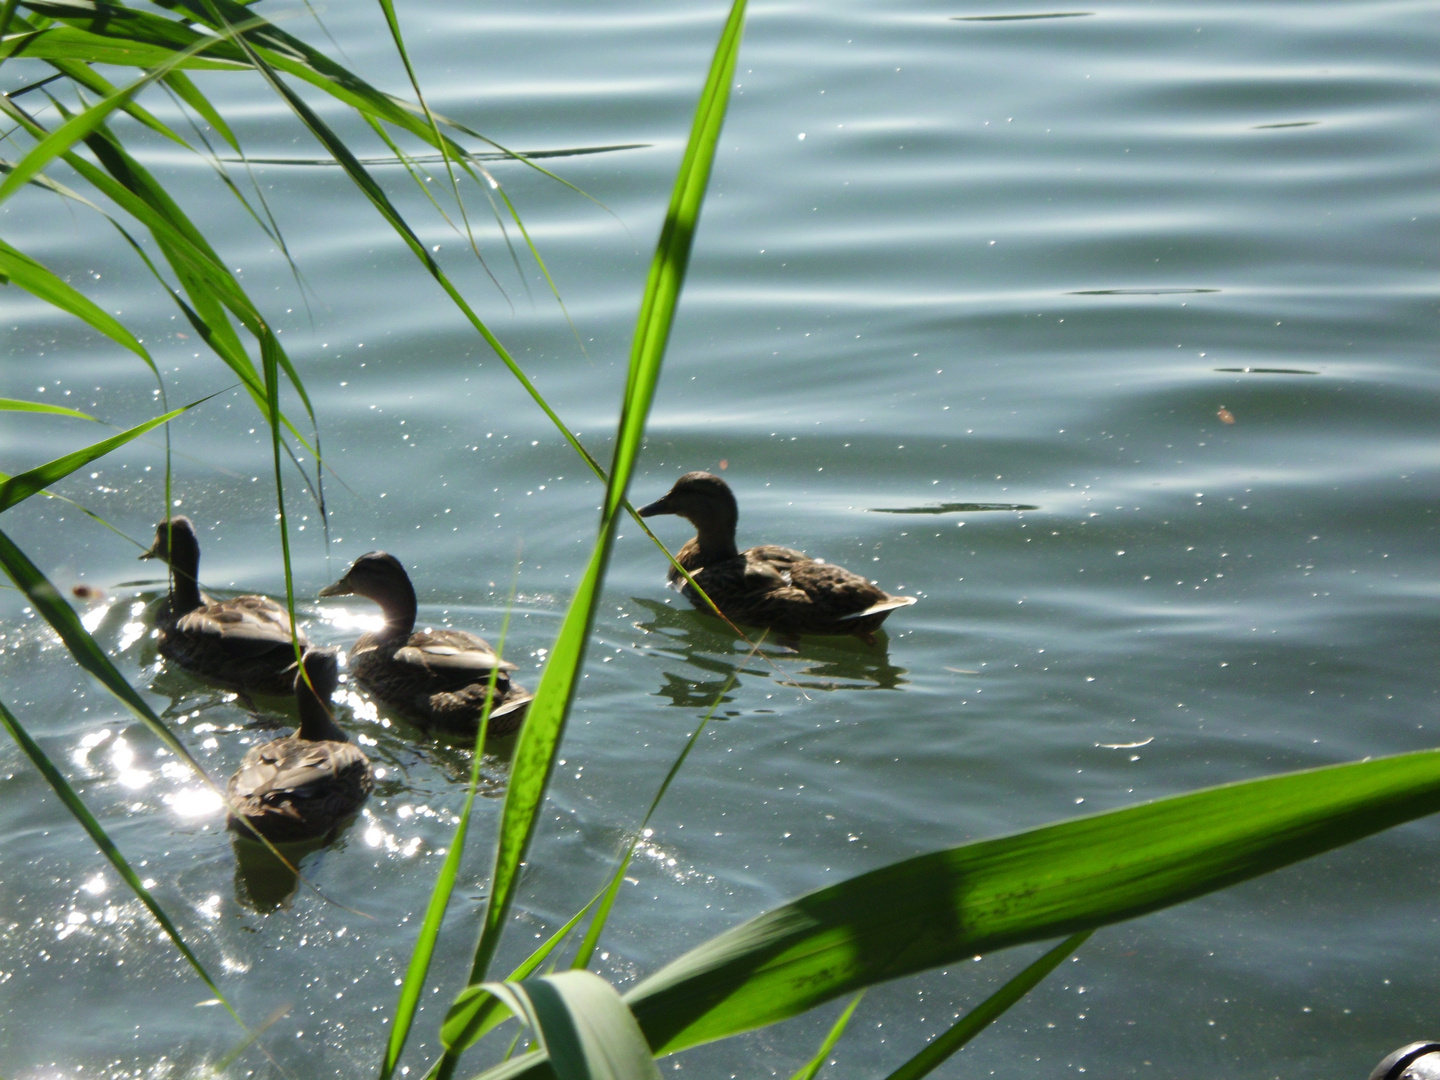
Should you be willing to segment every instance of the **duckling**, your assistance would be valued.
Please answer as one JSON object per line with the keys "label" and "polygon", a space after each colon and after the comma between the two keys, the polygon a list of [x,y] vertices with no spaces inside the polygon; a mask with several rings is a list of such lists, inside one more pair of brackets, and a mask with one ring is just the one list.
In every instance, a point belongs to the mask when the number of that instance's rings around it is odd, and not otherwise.
{"label": "duckling", "polygon": [[[704,472],[691,472],[681,477],[664,497],[638,510],[642,518],[671,513],[685,518],[695,526],[698,534],[682,547],[676,558],[727,617],[734,622],[771,628],[791,643],[801,634],[854,635],[873,645],[875,632],[891,611],[917,602],[915,597],[890,595],[859,575],[787,548],[765,544],[739,552],[734,541],[739,509],[730,487],[720,478]],[[673,566],[667,580],[702,610],[709,609]]]}
{"label": "duckling", "polygon": [[216,602],[201,594],[197,580],[200,549],[193,524],[187,517],[177,516],[157,525],[154,544],[140,559],[160,558],[169,564],[172,572],[171,593],[158,611],[159,652],[181,666],[217,682],[258,693],[284,695],[292,693],[296,640],[303,651],[308,642],[298,627],[292,640],[288,611],[270,599],[259,595],[244,595]]}
{"label": "duckling", "polygon": [[243,820],[273,844],[317,839],[336,831],[356,814],[374,787],[374,778],[369,760],[334,721],[329,703],[339,682],[336,648],[309,648],[303,656],[303,672],[295,672],[293,683],[300,719],[298,731],[250,750],[228,783],[229,829],[248,836]]}
{"label": "duckling", "polygon": [[495,671],[495,696],[487,731],[490,736],[508,735],[520,727],[532,695],[509,678],[516,665],[498,658],[486,640],[465,631],[449,629],[414,631],[417,597],[403,565],[391,555],[377,551],[360,556],[342,578],[321,590],[319,596],[361,595],[379,604],[386,620],[379,631],[363,635],[349,652],[349,667],[357,682],[376,698],[421,723],[461,733],[475,734],[485,702],[491,671]]}

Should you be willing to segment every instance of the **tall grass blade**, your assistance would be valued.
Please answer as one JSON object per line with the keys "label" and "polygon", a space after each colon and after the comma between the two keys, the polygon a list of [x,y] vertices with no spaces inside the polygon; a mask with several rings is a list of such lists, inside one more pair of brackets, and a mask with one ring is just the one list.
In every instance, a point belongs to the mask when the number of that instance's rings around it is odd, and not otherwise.
{"label": "tall grass blade", "polygon": [[218,1000],[242,1028],[246,1026],[199,959],[184,940],[177,928],[73,789],[39,746],[5,705],[0,701],[0,721],[49,784],[66,808],[87,832],[121,877],[156,920],[178,950]]}
{"label": "tall grass blade", "polygon": [[[640,447],[671,324],[675,313],[724,112],[743,27],[745,0],[736,0],[711,65],[642,300],[597,544],[557,637],[517,746],[501,822],[489,900],[468,982],[483,982],[514,896],[520,864],[529,845],[576,687],[620,512]],[[463,1030],[447,1046],[446,1061],[453,1062],[474,1037],[473,1031]]]}
{"label": "tall grass blade", "polygon": [[[432,891],[425,915],[407,966],[380,1071],[381,1080],[389,1080],[397,1066],[416,1014],[445,913],[455,885],[468,833],[472,810],[478,788],[495,687],[500,668],[497,663],[491,670],[472,759],[470,780],[460,816]],[[503,657],[515,587],[512,581],[511,595],[495,653],[496,657]]]}
{"label": "tall grass blade", "polygon": [[863,990],[854,997],[835,1022],[815,1055],[803,1066],[792,1075],[791,1080],[813,1080],[820,1070],[847,1028],[854,1013],[864,995]]}
{"label": "tall grass blade", "polygon": [[775,1022],[853,990],[984,952],[1085,930],[1141,915],[1271,871],[1440,809],[1440,751],[1433,750],[1232,784],[966,845],[893,864],[809,895],[734,928],[676,960],[631,990],[627,999],[657,1052],[669,1052]]}
{"label": "tall grass blade", "polygon": [[968,1013],[899,1068],[888,1075],[885,1080],[919,1080],[945,1061],[1013,1006],[1088,939],[1093,931],[1083,931],[1068,938],[1029,965],[983,1002]]}
{"label": "tall grass blade", "polygon": [[52,404],[18,399],[0,398],[0,411],[11,411],[43,413],[60,415],[92,421],[96,421],[96,418],[88,414],[69,408]]}
{"label": "tall grass blade", "polygon": [[764,633],[744,660],[733,669],[668,771],[652,800],[639,827],[628,843],[604,892],[600,904],[588,928],[571,966],[575,968],[587,967],[600,938],[639,840],[647,835],[647,828],[655,812],[671,784],[696,744],[699,737],[733,685],[739,672],[758,651],[765,638]]}
{"label": "tall grass blade", "polygon": [[211,786],[215,787],[199,763],[123,677],[81,623],[77,615],[54,586],[4,532],[0,530],[0,565],[15,584],[27,597],[36,610],[57,633],[81,667],[88,671],[148,727],[164,744]]}
{"label": "tall grass blade", "polygon": [[0,512],[4,511],[102,456],[186,412],[217,395],[213,394],[131,428],[109,438],[7,479],[0,483]]}

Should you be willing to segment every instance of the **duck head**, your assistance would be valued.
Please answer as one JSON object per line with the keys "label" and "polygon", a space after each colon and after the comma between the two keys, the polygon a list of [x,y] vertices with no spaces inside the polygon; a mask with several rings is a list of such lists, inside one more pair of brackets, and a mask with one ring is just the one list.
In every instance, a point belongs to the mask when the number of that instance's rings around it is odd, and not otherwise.
{"label": "duck head", "polygon": [[159,559],[177,567],[193,570],[198,567],[199,555],[199,546],[193,523],[186,516],[176,516],[157,524],[154,542],[149,550],[138,557],[142,560]]}
{"label": "duck head", "polygon": [[360,556],[342,578],[321,590],[318,594],[321,598],[342,595],[359,595],[376,602],[384,610],[388,633],[402,632],[408,635],[413,627],[416,611],[416,596],[408,575],[399,560],[385,552],[377,551]]}
{"label": "duck head", "polygon": [[735,552],[734,539],[738,516],[738,506],[730,487],[721,478],[705,472],[692,472],[681,476],[665,496],[639,509],[638,513],[643,517],[672,514],[685,518],[695,526],[702,553],[709,558],[734,556]]}

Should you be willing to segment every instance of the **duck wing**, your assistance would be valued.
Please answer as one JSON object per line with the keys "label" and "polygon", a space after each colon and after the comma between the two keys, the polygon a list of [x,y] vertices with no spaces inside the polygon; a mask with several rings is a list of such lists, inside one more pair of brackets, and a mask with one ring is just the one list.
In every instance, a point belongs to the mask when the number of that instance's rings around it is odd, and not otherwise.
{"label": "duck wing", "polygon": [[805,594],[816,613],[836,620],[851,617],[858,617],[876,605],[883,604],[892,599],[885,592],[862,576],[836,565],[806,558],[791,562],[786,571],[792,586]]}
{"label": "duck wing", "polygon": [[473,677],[485,678],[492,669],[498,668],[502,671],[516,670],[517,665],[500,659],[488,642],[477,636],[464,631],[452,630],[433,630],[414,633],[394,655],[401,662],[418,665],[437,672],[467,673]]}
{"label": "duck wing", "polygon": [[[176,628],[181,634],[214,642],[236,657],[246,658],[260,656],[278,647],[290,650],[292,641],[288,612],[266,597],[249,595],[203,605],[181,616],[176,622]],[[307,644],[306,636],[297,628],[296,636],[302,648]]]}

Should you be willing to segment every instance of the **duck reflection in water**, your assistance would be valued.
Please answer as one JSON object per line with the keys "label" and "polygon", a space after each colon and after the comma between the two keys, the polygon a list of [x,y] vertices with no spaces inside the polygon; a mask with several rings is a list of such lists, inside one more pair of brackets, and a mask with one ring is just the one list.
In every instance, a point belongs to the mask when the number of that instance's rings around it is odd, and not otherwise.
{"label": "duck reflection in water", "polygon": [[[631,602],[650,616],[637,619],[633,625],[651,636],[645,643],[651,652],[685,661],[686,671],[664,673],[665,684],[655,692],[680,707],[709,707],[733,676],[732,692],[741,676],[775,679],[776,685],[819,691],[897,689],[907,682],[908,669],[891,664],[882,632],[879,650],[849,639],[837,638],[806,643],[805,667],[795,672],[796,653],[788,649],[770,650],[762,640],[760,655],[748,656],[749,647],[717,619],[648,598],[632,598]],[[751,633],[751,641],[760,641],[763,630]],[[732,699],[728,692],[722,703]]]}

